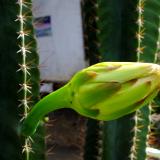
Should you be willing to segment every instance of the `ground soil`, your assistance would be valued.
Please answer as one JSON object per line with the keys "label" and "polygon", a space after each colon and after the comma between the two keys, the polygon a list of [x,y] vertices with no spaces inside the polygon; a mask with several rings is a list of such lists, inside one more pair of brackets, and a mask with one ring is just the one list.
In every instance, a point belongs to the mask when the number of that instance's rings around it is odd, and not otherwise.
{"label": "ground soil", "polygon": [[85,128],[86,120],[73,111],[68,109],[63,109],[65,110],[60,110],[53,113],[49,114],[50,119],[49,123],[46,125],[47,131],[46,141],[47,151],[47,160],[83,160],[83,150],[85,139]]}

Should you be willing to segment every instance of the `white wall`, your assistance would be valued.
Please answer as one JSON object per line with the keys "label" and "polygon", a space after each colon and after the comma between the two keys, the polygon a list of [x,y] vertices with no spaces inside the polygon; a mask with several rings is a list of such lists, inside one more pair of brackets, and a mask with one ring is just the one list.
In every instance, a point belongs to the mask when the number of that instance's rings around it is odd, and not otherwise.
{"label": "white wall", "polygon": [[82,27],[81,17],[80,0],[33,0],[33,11],[34,17],[51,16],[52,36],[41,37],[37,38],[38,46],[38,51],[40,55],[40,64],[41,78],[42,80],[59,81],[63,81],[67,80],[77,71],[85,67],[84,54]]}

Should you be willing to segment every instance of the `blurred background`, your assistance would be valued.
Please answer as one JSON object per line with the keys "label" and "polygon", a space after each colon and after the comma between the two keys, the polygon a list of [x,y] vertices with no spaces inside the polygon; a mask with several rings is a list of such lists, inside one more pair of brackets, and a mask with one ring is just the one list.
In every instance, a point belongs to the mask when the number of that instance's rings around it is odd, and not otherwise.
{"label": "blurred background", "polygon": [[[83,35],[83,24],[82,19],[81,0],[72,0],[68,1],[64,0],[49,0],[45,1],[41,0],[33,0],[33,6],[34,24],[37,42],[38,53],[40,57],[40,68],[41,82],[42,80],[40,91],[42,96],[43,96],[59,88],[65,84],[76,72],[89,65],[89,63],[85,55]],[[48,153],[47,156],[49,160],[55,159],[60,160],[64,159],[69,160],[83,160],[83,150],[85,138],[85,131],[86,119],[80,116],[73,111],[68,109],[63,110],[57,111],[49,115],[49,124],[46,125],[48,138],[47,136],[46,141],[46,145]]]}

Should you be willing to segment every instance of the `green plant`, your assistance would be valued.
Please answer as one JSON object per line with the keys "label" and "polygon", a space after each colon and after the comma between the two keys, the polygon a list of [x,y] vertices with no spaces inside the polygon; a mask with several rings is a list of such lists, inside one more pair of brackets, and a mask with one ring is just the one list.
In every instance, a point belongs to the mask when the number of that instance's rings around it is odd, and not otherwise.
{"label": "green plant", "polygon": [[[152,62],[157,63],[158,54],[159,46],[158,47],[159,41],[159,26],[160,18],[159,20],[160,13],[158,8],[160,7],[160,3],[157,1],[153,1],[147,0],[149,1],[140,0],[137,5],[138,17],[137,23],[138,25],[138,29],[136,34],[138,43],[137,50],[137,60],[139,61],[148,62]],[[144,159],[146,156],[146,148],[148,145],[148,138],[150,134],[152,134],[150,128],[151,128],[151,118],[150,118],[153,112],[152,111],[152,103],[146,108],[148,109],[142,109],[137,112],[136,111],[135,120],[134,134],[133,145],[131,154],[131,158],[134,160]]]}
{"label": "green plant", "polygon": [[1,21],[0,30],[0,41],[1,39],[0,48],[0,64],[1,68],[0,73],[0,112],[1,116],[0,121],[0,159],[3,160],[10,160],[8,159],[16,160],[20,160],[21,158],[21,151],[20,140],[18,136],[17,129],[19,118],[17,104],[18,106],[17,90],[18,92],[18,83],[16,71],[17,69],[17,57],[16,53],[18,49],[17,40],[16,42],[17,36],[16,32],[17,32],[18,25],[15,21],[17,15],[18,9],[18,8],[14,1],[6,0],[1,0],[0,3],[0,23]]}
{"label": "green plant", "polygon": [[[101,60],[106,61],[135,61],[152,62],[156,63],[159,62],[159,15],[160,17],[159,10],[160,6],[158,1],[143,0],[129,1],[121,0],[123,1],[112,0],[110,1],[103,0],[99,1],[96,1],[91,7],[96,5],[97,6],[95,19],[97,20],[97,30],[99,31],[95,40],[99,42],[100,50]],[[149,127],[150,122],[151,110],[151,103],[149,107],[143,107],[140,111],[136,112],[136,116],[131,115],[119,119],[114,121],[104,123],[101,128],[102,135],[99,139],[104,143],[99,147],[101,151],[100,156],[93,152],[94,157],[100,157],[100,159],[111,159],[109,160],[118,159],[136,159],[141,160],[145,159],[146,155],[146,149],[147,137],[157,134],[152,132],[156,130],[151,126]],[[148,133],[148,128],[151,128],[152,133]],[[125,153],[120,151],[123,146]],[[87,12],[84,9],[83,12]],[[95,141],[99,141],[96,138]],[[114,148],[111,150],[108,148]]]}
{"label": "green plant", "polygon": [[[89,4],[95,4],[95,9],[93,9],[95,15],[95,19],[91,19],[91,24],[94,24],[94,29],[91,25],[89,29],[90,31],[91,27],[96,33],[90,33],[90,36],[87,35],[88,41],[87,41],[90,51],[96,52],[98,47],[100,48],[100,52],[102,60],[107,60],[126,61],[135,60],[135,56],[137,55],[137,60],[140,61],[152,62],[156,62],[158,58],[159,46],[159,34],[155,34],[159,32],[159,11],[158,13],[159,1],[145,1],[141,0],[133,2],[120,1],[122,2],[114,1],[109,1],[106,5],[105,1],[92,2],[88,0]],[[123,125],[126,124],[128,125],[128,134],[131,140],[133,136],[133,143],[132,147],[127,149],[130,150],[130,159],[145,159],[146,155],[145,151],[146,147],[146,142],[147,138],[150,110],[145,107],[136,113],[134,121],[129,121],[126,123],[125,121],[130,119],[130,116],[112,122],[108,122],[99,126],[98,124],[96,128],[100,128],[102,133],[101,138],[104,141],[101,143],[102,151],[101,153],[102,159],[116,159],[121,156],[120,151],[115,150],[110,152],[107,147],[111,146],[116,148],[115,140],[118,140],[117,135],[124,137],[123,136]],[[24,121],[25,125],[31,124],[32,120],[31,118],[33,112],[33,116],[38,114],[37,121],[46,113],[52,110],[53,108],[48,108],[49,110],[44,110],[40,107],[42,110],[38,109],[36,114],[36,109],[32,111],[29,117],[25,122]],[[84,114],[89,116],[93,118],[97,114],[97,110],[93,111],[85,109],[85,111],[80,109],[80,106],[77,110]],[[60,92],[56,94],[54,93],[51,97],[61,96],[61,93],[64,94],[68,87],[64,87]],[[30,134],[33,129],[28,127],[23,127],[25,134]],[[122,18],[125,12],[130,14],[130,18]],[[80,99],[89,105],[90,101],[86,100],[85,102],[85,98],[80,96]],[[119,141],[120,146],[129,146],[132,144],[125,144],[121,141]],[[134,126],[134,134],[129,133],[132,126]],[[93,43],[89,42],[91,36],[95,37]],[[123,159],[129,159],[128,153]],[[112,137],[107,136],[109,132],[112,133]],[[90,75],[94,77],[96,74],[92,72]],[[138,17],[137,26],[136,25],[136,16]],[[121,26],[119,30],[117,30],[117,25]],[[55,104],[60,102],[56,99]],[[133,24],[133,31],[130,26]],[[135,34],[137,37],[137,41],[134,37]],[[95,57],[99,56],[98,54],[94,54]],[[148,15],[152,15],[148,20]],[[109,37],[113,37],[117,33],[114,39]],[[73,104],[67,102],[70,106]],[[150,21],[154,21],[151,25]],[[89,99],[88,93],[87,95],[87,99]],[[41,114],[43,110],[45,113]],[[156,13],[154,11],[156,7]],[[151,11],[154,14],[150,14]],[[136,7],[137,9],[138,12],[136,12]],[[43,101],[38,104],[40,105]],[[63,102],[61,105],[64,106]],[[108,30],[110,24],[111,26]],[[109,87],[107,85],[107,90]],[[100,138],[96,136],[95,138]],[[135,44],[137,42],[137,46]]]}
{"label": "green plant", "polygon": [[[122,62],[103,62],[89,67],[77,73],[65,86],[58,90],[50,94],[38,102],[29,114],[25,120],[21,130],[24,135],[31,135],[35,130],[40,120],[48,113],[54,110],[62,108],[66,106],[73,109],[82,115],[95,119],[100,120],[113,120],[135,111],[153,99],[157,94],[159,90],[159,85],[160,69],[159,65],[144,63]],[[61,97],[65,97],[62,101]],[[119,104],[119,106],[116,105]]]}
{"label": "green plant", "polygon": [[[97,59],[98,57],[100,61],[136,61],[136,39],[135,34],[137,30],[136,21],[137,16],[136,9],[137,1],[129,1],[121,0],[123,1],[113,0],[108,0],[94,1],[94,3],[90,0],[84,0],[84,6],[90,1],[91,5],[81,10],[85,14],[89,9],[91,14],[87,14],[88,18],[91,17],[95,19],[97,27],[96,30],[97,30],[96,35],[94,38],[90,36],[89,42],[92,43],[96,41],[99,46]],[[86,142],[85,148],[95,148],[94,150],[92,149],[90,153],[85,151],[84,160],[92,160],[92,156],[96,159],[104,159],[102,160],[108,159],[112,160],[119,159],[129,159],[130,150],[132,143],[133,132],[131,132],[134,126],[134,122],[133,118],[134,114],[130,114],[119,119],[111,121],[103,122],[95,122],[97,125],[93,125],[87,129],[87,135],[93,130],[91,129],[98,131],[93,133],[98,136],[95,137],[91,136],[87,136]],[[94,50],[95,46],[86,44],[88,46],[85,48],[92,48],[91,50]],[[95,34],[95,32],[91,31],[88,33],[84,33],[90,35]],[[95,145],[92,143],[89,147],[88,141],[94,142]],[[90,26],[86,19],[84,22],[86,25]],[[95,8],[94,15],[93,17],[93,11],[89,8]],[[92,56],[93,51],[89,55]],[[88,122],[92,121],[90,118]],[[122,153],[121,149],[124,148]],[[96,126],[98,127],[95,129]]]}
{"label": "green plant", "polygon": [[[19,65],[18,74],[18,78],[20,85],[19,94],[19,98],[22,115],[22,120],[26,118],[31,107],[32,106],[38,101],[39,97],[39,83],[40,81],[38,65],[39,58],[37,53],[36,42],[34,35],[33,23],[32,10],[32,4],[31,0],[20,0],[18,1],[19,9],[19,13],[17,16],[17,20],[19,23],[20,28],[19,29],[18,36],[19,42],[18,61]],[[43,160],[44,158],[44,130],[43,125],[40,125],[37,134],[31,137],[26,138],[24,139],[22,138],[24,142],[22,151],[24,155],[23,158],[27,160],[35,160],[33,159]]]}
{"label": "green plant", "polygon": [[[97,17],[97,9],[98,5],[97,4],[97,0],[83,0],[81,4],[82,8],[83,27],[84,37],[84,45],[86,57],[89,61],[89,64],[92,65],[99,62],[100,60],[100,54],[99,47],[100,45],[99,40],[97,36],[98,32],[99,32],[97,22],[98,18]],[[96,160],[98,156],[99,152],[98,146],[100,147],[99,141],[101,141],[100,138],[99,132],[100,128],[100,124],[99,121],[88,118],[86,124],[86,134],[84,150],[83,156],[85,160],[89,159],[94,160]]]}
{"label": "green plant", "polygon": [[[39,81],[38,60],[38,56],[36,52],[36,45],[33,32],[32,20],[31,7],[31,1],[18,0],[18,5],[13,1],[6,0],[2,0],[0,3],[1,22],[0,29],[1,27],[0,34],[1,38],[0,53],[1,51],[0,59],[1,63],[0,82],[1,94],[0,98],[1,110],[0,133],[1,144],[0,147],[0,160],[6,160],[10,159],[14,160],[18,160],[22,159],[22,144],[23,146],[23,150],[25,154],[23,158],[29,160],[29,156],[30,146],[37,154],[30,153],[30,159],[44,159],[44,131],[42,127],[40,127],[39,136],[35,135],[35,136],[31,138],[35,140],[35,144],[31,147],[29,139],[26,140],[20,138],[18,131],[18,122],[22,117],[26,117],[29,108],[28,107],[36,102],[39,98]],[[18,107],[18,105],[24,107],[23,109]],[[17,40],[17,32],[18,36],[19,40]],[[18,43],[19,45],[20,48],[18,48]],[[20,116],[19,114],[24,115]],[[18,50],[18,54],[16,53]],[[25,141],[25,145],[23,142]],[[27,103],[30,102],[30,104]]]}

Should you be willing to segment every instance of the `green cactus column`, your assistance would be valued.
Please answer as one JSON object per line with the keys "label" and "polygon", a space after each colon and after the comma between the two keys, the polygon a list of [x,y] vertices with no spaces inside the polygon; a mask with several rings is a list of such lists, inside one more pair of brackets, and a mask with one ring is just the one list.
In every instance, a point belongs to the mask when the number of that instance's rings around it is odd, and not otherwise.
{"label": "green cactus column", "polygon": [[[111,0],[107,1],[103,0],[99,2],[99,6],[98,13],[99,17],[98,26],[100,31],[98,36],[101,45],[100,50],[102,57],[103,61],[135,61],[136,57],[135,50],[136,52],[136,42],[135,33],[137,28],[135,23],[137,15],[136,10],[135,12],[136,6],[136,1],[133,2],[124,0],[120,1],[116,0]],[[102,149],[101,159],[104,160],[120,160],[118,159],[128,160],[130,153],[130,149],[132,145],[132,141],[133,134],[132,129],[134,125],[133,117],[134,113],[123,117],[119,119],[112,121],[104,122],[102,129],[102,142],[103,140],[101,151]],[[122,150],[123,147],[123,152]]]}
{"label": "green cactus column", "polygon": [[[154,0],[154,1],[150,0],[144,1],[146,0],[139,0],[137,4],[137,14],[138,12],[137,24],[138,28],[136,34],[138,44],[137,47],[137,61],[144,62],[158,63],[159,41],[160,33],[159,29],[160,25],[160,1],[158,1]],[[132,129],[134,130],[133,145],[131,149],[131,160],[145,160],[146,158],[146,148],[148,145],[148,138],[150,134],[153,135],[155,134],[153,128],[152,130],[151,117],[153,112],[154,114],[154,111],[152,111],[153,106],[152,103],[147,106],[143,107],[143,108],[136,112],[135,119],[135,127]]]}
{"label": "green cactus column", "polygon": [[[19,67],[18,72],[18,77],[20,88],[18,92],[20,105],[19,103],[19,111],[20,111],[22,115],[21,120],[24,120],[28,114],[29,111],[32,106],[40,99],[39,90],[40,81],[38,65],[39,65],[39,58],[37,52],[36,42],[34,32],[33,26],[32,7],[32,1],[30,0],[19,0],[18,3],[19,9],[19,13],[17,13],[17,20],[19,23],[18,39],[19,41],[19,50],[17,51],[18,55],[18,63]],[[22,150],[23,158],[25,160],[43,160],[45,159],[44,152],[45,154],[44,136],[44,132],[43,123],[39,126],[37,134],[33,135],[35,136],[22,138],[23,139],[23,146]]]}
{"label": "green cactus column", "polygon": [[[119,47],[119,54],[120,52],[119,60],[124,61],[135,61],[135,55],[137,55],[137,60],[145,62],[156,62],[158,53],[158,45],[157,41],[159,41],[159,7],[160,9],[159,1],[148,1],[140,0],[135,2],[127,1],[121,1],[119,5],[118,1],[106,2],[101,2],[101,11],[99,8],[99,17],[103,18],[99,20],[99,27],[102,32],[103,33],[99,34],[100,41],[107,43],[108,38],[109,40],[111,42],[106,45],[101,45],[102,53],[106,60],[116,60],[114,59],[109,59],[110,55],[114,55],[115,45],[117,41],[112,39],[119,35],[119,42],[118,44],[122,47]],[[151,105],[149,105],[136,112],[134,119],[132,117],[125,117],[115,121],[111,122],[106,122],[104,126],[103,140],[104,142],[104,149],[103,159],[122,159],[141,160],[145,160],[146,156],[147,137],[150,120],[150,116],[151,112],[150,109]],[[124,148],[125,153],[121,151],[121,148]],[[118,25],[120,30],[116,30]],[[111,16],[107,18],[107,14]],[[113,24],[112,28],[109,24]],[[108,32],[111,38],[109,39]],[[117,14],[114,12],[118,12],[120,14]],[[109,49],[112,53],[110,54]],[[114,7],[118,5],[115,9]],[[114,8],[113,12],[112,12],[113,7]],[[114,18],[112,17],[116,14]],[[106,18],[106,23],[104,17]],[[137,37],[137,40],[134,38]],[[104,10],[102,13],[102,9]],[[112,135],[112,139],[110,135]],[[118,35],[117,33],[119,31]],[[127,138],[123,137],[129,137]],[[112,148],[112,150],[109,149]]]}
{"label": "green cactus column", "polygon": [[15,1],[5,0],[0,0],[0,67],[1,65],[0,72],[0,159],[3,160],[20,160],[21,158],[21,153],[20,140],[17,133],[17,129],[19,117],[18,112],[18,104],[17,93],[18,89],[17,72],[16,74],[17,66],[17,57],[16,53],[18,49],[17,41],[17,37],[18,25],[15,21],[17,15],[18,9],[18,7],[15,3]]}
{"label": "green cactus column", "polygon": [[[91,39],[89,39],[86,47],[89,51],[90,57],[94,56],[95,51],[100,61],[136,61],[136,48],[137,42],[135,34],[137,30],[137,26],[135,23],[138,15],[136,11],[137,1],[128,1],[124,0],[120,1],[116,0],[108,0],[110,1],[103,0],[99,1],[97,0],[93,2],[85,1],[86,8],[82,8],[86,18],[84,21],[85,25],[89,28],[95,28],[86,32],[85,36]],[[133,115],[129,115],[119,119],[108,122],[103,122],[97,123],[100,125],[91,125],[90,129],[88,127],[86,147],[91,148],[95,147],[96,151],[90,148],[90,153],[85,152],[85,155],[90,155],[92,156],[87,156],[86,160],[98,159],[109,160],[117,160],[122,159],[124,160],[129,159],[130,151],[132,144],[132,138],[134,133],[131,131],[134,125]],[[98,135],[95,137],[88,133],[91,132],[94,131]],[[98,44],[98,46],[92,45],[88,44]],[[91,22],[95,22],[94,25],[89,23]],[[93,143],[89,145],[90,141],[95,143]],[[123,153],[122,149],[123,147]]]}
{"label": "green cactus column", "polygon": [[[99,43],[98,39],[97,34],[99,31],[97,27],[97,9],[98,5],[97,0],[83,0],[82,3],[82,9],[83,21],[84,37],[84,41],[86,57],[89,61],[90,66],[91,65],[99,62],[100,60],[99,47]],[[97,146],[99,145],[99,140],[100,136],[99,134],[100,124],[97,120],[87,119],[86,132],[86,137],[84,151],[84,160],[96,160],[99,154],[99,150]]]}

